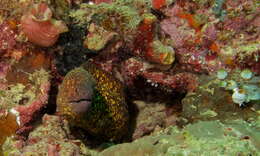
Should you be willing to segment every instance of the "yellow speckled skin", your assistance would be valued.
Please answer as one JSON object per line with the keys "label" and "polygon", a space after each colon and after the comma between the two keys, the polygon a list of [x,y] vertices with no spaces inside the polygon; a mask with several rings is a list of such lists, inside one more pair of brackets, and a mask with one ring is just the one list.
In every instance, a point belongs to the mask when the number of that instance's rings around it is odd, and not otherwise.
{"label": "yellow speckled skin", "polygon": [[82,97],[82,94],[84,94],[85,90],[89,89],[95,85],[95,81],[89,73],[82,68],[76,68],[68,73],[65,77],[63,81],[61,86],[59,87],[59,91],[57,97],[57,102],[56,100],[57,106],[57,110],[58,114],[65,116],[71,121],[75,121],[79,119],[82,115],[75,112],[74,112],[72,107],[71,101],[75,101]]}
{"label": "yellow speckled skin", "polygon": [[[57,99],[57,110],[59,114],[65,116],[72,124],[83,128],[88,131],[92,135],[100,138],[106,140],[119,141],[127,133],[129,116],[125,99],[124,90],[122,84],[115,78],[110,74],[98,68],[94,65],[89,63],[85,63],[79,68],[68,73],[64,79],[59,91]],[[87,87],[81,87],[82,89],[75,89],[81,86],[89,86],[93,84],[93,86],[103,98],[105,102],[101,109],[93,111],[91,109],[84,114],[75,113],[72,108],[73,106],[69,103],[73,99],[77,99],[78,95],[85,91],[81,90],[85,88]],[[91,75],[91,77],[88,76]]]}

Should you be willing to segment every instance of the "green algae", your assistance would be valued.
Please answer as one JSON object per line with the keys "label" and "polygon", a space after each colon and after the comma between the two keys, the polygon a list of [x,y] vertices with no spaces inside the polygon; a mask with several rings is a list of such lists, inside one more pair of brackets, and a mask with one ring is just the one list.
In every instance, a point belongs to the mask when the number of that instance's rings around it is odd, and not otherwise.
{"label": "green algae", "polygon": [[165,45],[160,41],[158,40],[156,40],[152,42],[153,51],[155,56],[157,56],[154,58],[161,58],[158,63],[160,63],[165,65],[169,65],[173,63],[175,59],[175,53],[172,47]]}
{"label": "green algae", "polygon": [[[240,75],[242,71],[240,70],[234,70],[227,73],[229,74],[223,79],[219,80],[216,72],[215,77],[211,76],[201,75],[200,80],[200,86],[192,93],[188,93],[182,101],[182,116],[186,118],[192,122],[200,120],[213,120],[217,119],[221,121],[229,119],[242,119],[247,120],[251,118],[257,119],[257,112],[260,108],[259,101],[259,88],[260,88],[259,84],[260,80],[258,76],[254,75],[251,79],[244,80]],[[238,105],[235,101],[234,88],[242,89],[246,94],[246,98],[242,105]]]}
{"label": "green algae", "polygon": [[[260,77],[255,75],[255,73],[248,69],[243,69],[245,70],[235,70],[230,73],[228,77],[227,74],[227,72],[225,77],[219,77],[219,71],[217,75],[217,77],[221,80],[216,80],[215,83],[217,83],[223,88],[226,90],[233,90],[233,94],[232,97],[234,102],[239,104],[241,107],[242,103],[247,103],[251,101],[255,101],[260,99],[260,87],[259,83],[260,81]],[[239,97],[238,95],[241,95],[240,97],[241,102],[240,104],[239,101],[235,102],[237,97]],[[235,90],[240,90],[241,93],[239,93]],[[241,98],[241,97],[243,94],[244,98]]]}
{"label": "green algae", "polygon": [[88,30],[89,32],[85,40],[84,41],[84,47],[85,47],[91,50],[98,51],[102,49],[112,40],[116,40],[116,38],[117,34],[113,32],[107,31],[101,27],[96,25],[92,23],[89,27]]}
{"label": "green algae", "polygon": [[211,110],[205,110],[204,112],[200,112],[200,114],[201,116],[214,117],[218,115],[215,111]]}
{"label": "green algae", "polygon": [[226,16],[226,10],[223,9],[224,4],[225,2],[225,0],[215,0],[213,6],[212,10],[216,17],[217,17],[221,20],[223,21],[225,16]]}
{"label": "green algae", "polygon": [[222,49],[221,56],[223,59],[232,57],[236,56],[238,61],[239,62],[243,62],[245,58],[253,56],[255,61],[257,62],[259,60],[259,56],[258,56],[257,52],[260,48],[260,43],[259,41],[257,42],[249,43],[245,44],[243,43],[239,43],[239,42],[234,45],[230,46],[227,46]]}
{"label": "green algae", "polygon": [[14,138],[10,137],[8,137],[3,145],[3,151],[1,156],[7,156],[14,155],[16,153],[20,153],[20,151],[16,148],[15,148],[14,144],[15,146],[15,142]]}
{"label": "green algae", "polygon": [[109,31],[121,32],[128,31],[128,29],[132,30],[136,29],[137,25],[141,22],[141,18],[139,15],[138,11],[136,8],[124,5],[128,3],[119,3],[115,2],[111,4],[103,3],[96,5],[82,4],[80,9],[73,11],[70,14],[79,25],[83,25],[93,20],[96,23],[104,28]]}
{"label": "green algae", "polygon": [[47,82],[48,82],[49,78],[50,77],[48,72],[43,69],[39,69],[41,70],[37,70],[30,74],[29,72],[28,75],[29,83],[25,85],[26,84],[18,83],[9,85],[7,89],[1,90],[0,91],[0,101],[1,101],[0,105],[0,109],[10,109],[16,106],[21,105],[28,105],[33,102],[38,94],[39,92],[40,94],[41,90],[39,90],[40,86],[41,85]]}
{"label": "green algae", "polygon": [[73,155],[88,155],[88,156],[97,154],[96,152],[87,148],[80,140],[72,140],[67,136],[71,133],[67,122],[59,117],[58,116],[44,115],[43,120],[41,125],[40,125],[29,134],[28,139],[34,141],[24,143],[24,146],[19,147],[15,146],[20,143],[21,144],[21,140],[17,140],[16,138],[12,137],[7,138],[7,139],[3,145],[3,156],[33,156],[48,155],[53,152],[50,152],[50,147],[54,147],[54,153],[56,153],[62,156]]}
{"label": "green algae", "polygon": [[0,95],[1,95],[0,100],[1,98],[2,104],[0,106],[1,109],[10,109],[15,106],[18,105],[19,105],[19,100],[20,102],[23,98],[27,98],[31,99],[30,97],[34,98],[36,96],[27,92],[27,94],[24,94],[25,88],[26,87],[22,84],[19,83],[15,85],[10,85],[8,90],[1,90]]}
{"label": "green algae", "polygon": [[127,29],[134,30],[135,30],[140,22],[141,20],[137,10],[128,6],[124,5],[117,5],[113,3],[112,5],[110,4],[102,3],[95,8],[95,13],[93,17],[95,19],[94,21],[98,23],[98,24],[106,29],[106,30],[111,31],[119,32],[122,31],[130,31]]}
{"label": "green algae", "polygon": [[183,156],[195,156],[199,155],[204,156],[208,156],[210,150],[210,154],[218,156],[223,155],[228,155],[233,156],[240,155],[244,156],[249,155],[259,155],[259,151],[260,151],[258,138],[260,137],[260,133],[259,129],[251,124],[241,120],[235,120],[223,122],[217,121],[202,121],[192,124],[188,125],[182,129],[177,128],[176,126],[172,126],[163,131],[159,132],[158,134],[154,134],[154,136],[148,136],[137,140],[132,143],[127,143],[119,145],[116,145],[101,152],[100,156],[111,156],[109,155],[117,156],[121,155],[128,156],[131,152],[135,151],[138,156],[146,155],[153,156],[170,156],[174,155]]}

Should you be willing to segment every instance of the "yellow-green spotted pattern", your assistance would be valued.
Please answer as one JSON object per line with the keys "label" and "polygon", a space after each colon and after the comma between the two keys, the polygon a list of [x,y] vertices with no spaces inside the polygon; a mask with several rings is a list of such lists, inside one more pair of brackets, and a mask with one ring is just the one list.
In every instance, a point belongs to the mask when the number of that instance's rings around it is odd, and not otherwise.
{"label": "yellow-green spotted pattern", "polygon": [[[129,117],[126,103],[125,98],[123,85],[115,78],[110,74],[104,71],[92,64],[86,63],[81,66],[80,70],[78,69],[70,72],[66,75],[62,84],[59,90],[59,93],[57,99],[57,105],[59,114],[66,116],[72,124],[83,128],[87,131],[94,136],[99,137],[103,139],[110,140],[120,140],[124,134],[126,134],[128,127],[128,123]],[[87,79],[95,79],[94,88],[95,93],[93,97],[91,105],[91,109],[84,115],[78,115],[73,112],[68,102],[70,97],[75,95],[75,89],[78,85],[82,85],[82,83],[86,83]],[[91,75],[91,78],[87,76],[85,75]]]}

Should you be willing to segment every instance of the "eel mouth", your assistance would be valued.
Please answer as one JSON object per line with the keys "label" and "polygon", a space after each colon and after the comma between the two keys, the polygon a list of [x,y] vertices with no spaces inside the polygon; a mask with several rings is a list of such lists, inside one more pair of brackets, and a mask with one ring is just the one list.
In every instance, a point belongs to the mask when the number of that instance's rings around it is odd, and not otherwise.
{"label": "eel mouth", "polygon": [[91,99],[86,98],[82,98],[82,99],[70,101],[69,103],[71,104],[71,107],[74,112],[78,114],[82,114],[86,113],[89,109],[91,105],[92,101]]}
{"label": "eel mouth", "polygon": [[91,101],[93,100],[89,99],[83,99],[85,98],[82,99],[69,101],[72,103],[78,103],[84,101],[92,102]]}

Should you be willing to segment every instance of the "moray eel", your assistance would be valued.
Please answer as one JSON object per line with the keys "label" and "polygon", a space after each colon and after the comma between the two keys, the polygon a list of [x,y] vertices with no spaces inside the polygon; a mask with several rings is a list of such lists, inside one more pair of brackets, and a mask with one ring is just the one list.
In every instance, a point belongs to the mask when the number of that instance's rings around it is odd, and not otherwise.
{"label": "moray eel", "polygon": [[129,116],[127,106],[125,99],[124,88],[120,81],[119,81],[110,74],[94,65],[90,63],[86,63],[79,67],[74,69],[67,74],[64,79],[59,89],[57,97],[57,110],[58,114],[64,116],[68,120],[71,125],[83,128],[90,134],[96,137],[111,141],[117,141],[121,139],[127,132],[128,128]]}

